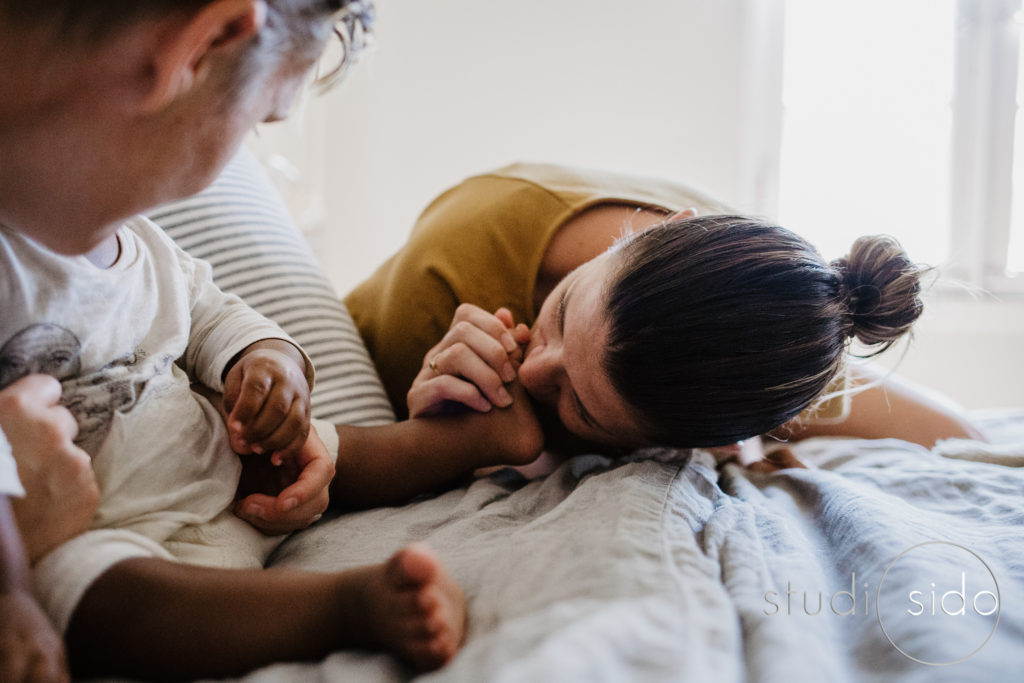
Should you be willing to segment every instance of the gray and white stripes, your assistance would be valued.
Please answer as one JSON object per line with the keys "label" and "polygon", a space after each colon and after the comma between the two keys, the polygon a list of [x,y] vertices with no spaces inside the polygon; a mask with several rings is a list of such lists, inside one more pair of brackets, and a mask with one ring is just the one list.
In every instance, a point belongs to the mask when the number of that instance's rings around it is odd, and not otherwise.
{"label": "gray and white stripes", "polygon": [[212,264],[215,282],[225,291],[236,294],[262,314],[275,321],[300,344],[313,361],[318,381],[312,396],[312,416],[338,424],[370,425],[394,422],[394,416],[378,376],[352,318],[324,275],[307,243],[298,232],[282,201],[257,161],[244,149],[209,188],[197,195],[159,207],[148,215],[187,252]]}

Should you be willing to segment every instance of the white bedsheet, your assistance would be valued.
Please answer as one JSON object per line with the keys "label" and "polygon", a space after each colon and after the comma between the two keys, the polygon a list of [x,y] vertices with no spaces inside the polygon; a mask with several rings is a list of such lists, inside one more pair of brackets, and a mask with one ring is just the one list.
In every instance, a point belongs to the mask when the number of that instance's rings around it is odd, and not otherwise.
{"label": "white bedsheet", "polygon": [[[711,455],[697,450],[689,461],[616,463],[597,455],[574,458],[544,480],[528,482],[509,470],[439,496],[402,507],[367,511],[327,520],[289,540],[275,558],[275,565],[331,571],[384,560],[397,548],[416,539],[429,542],[468,593],[471,629],[464,649],[447,668],[423,678],[429,681],[880,681],[1018,681],[1024,665],[1024,415],[1003,423],[1002,438],[1018,440],[993,446],[948,441],[932,452],[900,441],[810,440],[793,449],[811,468],[761,475],[729,465],[716,469]],[[950,571],[966,568],[968,602],[984,585],[981,565],[961,545],[983,559],[998,582],[1001,612],[993,635],[976,653],[960,663],[934,666],[971,653],[994,623],[994,616],[906,615],[908,591],[935,583],[945,592]],[[242,679],[247,683],[307,681],[403,681],[413,674],[385,654],[337,653],[319,663],[269,666]],[[887,567],[908,549],[886,577],[882,605],[891,642],[931,665],[912,661],[897,650],[880,628],[873,599]],[[851,601],[837,592],[849,589],[855,573],[856,613],[843,616]],[[995,600],[983,596],[977,606],[985,612]],[[950,542],[954,545],[913,546],[930,541]],[[946,603],[954,612],[959,605],[955,596]],[[941,558],[924,550],[943,550]]]}

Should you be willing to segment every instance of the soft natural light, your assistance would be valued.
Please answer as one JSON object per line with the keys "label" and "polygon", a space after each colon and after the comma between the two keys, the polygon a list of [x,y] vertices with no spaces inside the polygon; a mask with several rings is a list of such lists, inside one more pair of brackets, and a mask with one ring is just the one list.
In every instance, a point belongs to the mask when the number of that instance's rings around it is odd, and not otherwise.
{"label": "soft natural light", "polygon": [[915,260],[939,265],[947,259],[949,238],[949,171],[954,52],[954,0],[860,0],[856,2],[829,0],[786,0],[783,106],[784,110],[779,215],[782,223],[813,240],[827,259],[843,255],[858,235],[885,232],[897,237]]}
{"label": "soft natural light", "polygon": [[[1013,184],[1013,202],[1010,239],[1007,260],[1007,274],[1024,273],[1024,114],[1022,110],[1024,106],[1024,49],[1019,49],[1017,94],[1016,99],[1018,109],[1015,119],[1014,163]],[[1024,23],[1024,12],[1018,11],[1015,16],[1015,29],[1020,32]]]}

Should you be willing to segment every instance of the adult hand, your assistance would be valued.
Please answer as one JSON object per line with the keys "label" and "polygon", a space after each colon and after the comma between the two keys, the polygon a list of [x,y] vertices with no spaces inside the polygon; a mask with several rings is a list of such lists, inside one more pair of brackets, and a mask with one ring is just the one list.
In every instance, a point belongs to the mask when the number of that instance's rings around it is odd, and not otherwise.
{"label": "adult hand", "polygon": [[256,455],[242,456],[243,470],[234,511],[237,516],[268,534],[286,533],[307,527],[319,519],[329,504],[329,486],[335,474],[335,467],[322,441],[314,430],[310,430],[307,440],[295,458],[290,459],[278,466],[272,464],[269,457]]}
{"label": "adult hand", "polygon": [[65,683],[69,680],[62,641],[28,590],[15,590],[10,592],[0,592],[0,680],[12,683]]}
{"label": "adult hand", "polygon": [[60,405],[61,387],[59,381],[47,375],[33,374],[14,382],[0,392],[0,426],[11,446],[22,485],[27,493],[24,498],[11,500],[30,562],[34,562],[56,546],[88,529],[99,503],[99,490],[88,454],[72,442],[78,430],[76,421],[68,410]]}
{"label": "adult hand", "polygon": [[232,365],[225,376],[223,400],[225,409],[228,413],[226,423],[234,451],[244,454],[252,453],[271,456],[273,464],[280,464],[297,456],[308,436],[311,407],[310,388],[305,376],[305,361],[294,346],[282,340],[270,339],[251,344]]}
{"label": "adult hand", "polygon": [[449,402],[459,403],[479,412],[488,412],[493,406],[506,407],[512,404],[513,398],[505,385],[514,380],[523,356],[522,348],[530,339],[530,329],[522,323],[515,325],[510,312],[502,307],[492,314],[474,305],[462,304],[457,309],[448,332],[425,356],[423,366],[407,395],[410,418],[441,413]]}

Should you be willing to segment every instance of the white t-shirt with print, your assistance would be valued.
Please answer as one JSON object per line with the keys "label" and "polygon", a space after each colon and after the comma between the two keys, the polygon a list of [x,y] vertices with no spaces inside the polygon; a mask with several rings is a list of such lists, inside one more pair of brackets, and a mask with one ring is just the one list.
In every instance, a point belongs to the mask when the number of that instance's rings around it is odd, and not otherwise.
{"label": "white t-shirt with print", "polygon": [[62,403],[75,416],[79,429],[75,442],[90,454],[101,495],[92,530],[48,554],[35,569],[41,599],[56,622],[64,621],[87,586],[115,561],[149,551],[186,527],[205,524],[231,507],[240,473],[240,459],[230,450],[226,428],[215,408],[189,388],[195,381],[222,392],[222,376],[230,360],[251,343],[268,338],[289,339],[284,332],[234,296],[225,294],[214,285],[208,265],[187,255],[150,221],[136,217],[117,231],[121,254],[111,268],[98,268],[84,257],[59,255],[0,225],[0,297],[5,311],[0,323],[0,389],[30,373],[46,373],[62,381]]}

